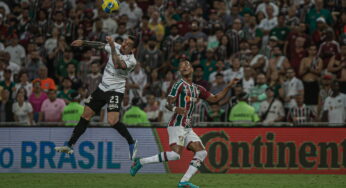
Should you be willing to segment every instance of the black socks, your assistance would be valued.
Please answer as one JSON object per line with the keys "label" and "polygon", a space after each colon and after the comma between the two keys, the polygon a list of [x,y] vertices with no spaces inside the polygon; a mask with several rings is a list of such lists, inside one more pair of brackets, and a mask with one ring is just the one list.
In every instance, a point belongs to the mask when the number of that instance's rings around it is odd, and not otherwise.
{"label": "black socks", "polygon": [[134,141],[126,126],[122,122],[118,121],[115,125],[111,126],[119,132],[119,134],[127,140],[128,144],[133,144],[134,142]]}
{"label": "black socks", "polygon": [[89,121],[85,119],[82,117],[81,116],[79,123],[78,121],[78,125],[74,128],[73,133],[68,143],[68,146],[71,147],[76,143],[80,136],[84,133],[86,129],[89,124]]}

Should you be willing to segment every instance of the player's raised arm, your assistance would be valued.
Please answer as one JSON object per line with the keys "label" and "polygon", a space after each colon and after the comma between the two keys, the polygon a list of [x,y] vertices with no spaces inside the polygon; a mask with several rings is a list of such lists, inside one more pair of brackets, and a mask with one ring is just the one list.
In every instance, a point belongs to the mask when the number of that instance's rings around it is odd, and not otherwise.
{"label": "player's raised arm", "polygon": [[113,65],[114,63],[114,68],[119,69],[127,69],[127,65],[126,65],[125,61],[124,61],[119,58],[119,54],[117,53],[115,48],[115,44],[112,37],[108,36],[107,35],[106,40],[110,46],[111,50],[111,54]]}
{"label": "player's raised arm", "polygon": [[223,98],[225,97],[229,90],[230,89],[238,82],[238,79],[234,79],[230,82],[229,82],[227,86],[220,92],[215,95],[213,95],[211,94],[206,100],[211,103],[213,103],[217,102]]}
{"label": "player's raised arm", "polygon": [[72,46],[77,47],[86,46],[101,50],[103,50],[106,44],[101,42],[95,41],[78,40],[77,40],[76,40],[72,42],[71,45]]}

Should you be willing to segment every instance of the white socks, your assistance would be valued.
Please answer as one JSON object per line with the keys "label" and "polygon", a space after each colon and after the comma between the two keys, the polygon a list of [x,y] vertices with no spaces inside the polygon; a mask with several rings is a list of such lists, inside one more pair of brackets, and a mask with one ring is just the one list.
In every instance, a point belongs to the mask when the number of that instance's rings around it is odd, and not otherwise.
{"label": "white socks", "polygon": [[184,182],[189,181],[192,176],[197,172],[199,167],[200,167],[202,162],[203,162],[207,155],[207,152],[205,150],[201,150],[203,151],[196,152],[194,158],[192,160],[188,169],[184,175],[180,182]]}
{"label": "white socks", "polygon": [[157,155],[156,155],[149,157],[140,159],[140,163],[143,165],[145,164],[156,163],[169,161],[174,160],[178,160],[180,159],[180,155],[177,153],[173,151],[169,151],[171,152],[162,152]]}

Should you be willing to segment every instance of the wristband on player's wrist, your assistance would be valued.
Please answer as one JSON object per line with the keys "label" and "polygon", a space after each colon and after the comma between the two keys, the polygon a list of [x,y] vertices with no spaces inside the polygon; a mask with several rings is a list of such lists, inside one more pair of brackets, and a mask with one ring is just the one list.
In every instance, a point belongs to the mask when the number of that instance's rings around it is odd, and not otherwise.
{"label": "wristband on player's wrist", "polygon": [[172,110],[172,112],[175,112],[176,108],[177,107],[173,107]]}

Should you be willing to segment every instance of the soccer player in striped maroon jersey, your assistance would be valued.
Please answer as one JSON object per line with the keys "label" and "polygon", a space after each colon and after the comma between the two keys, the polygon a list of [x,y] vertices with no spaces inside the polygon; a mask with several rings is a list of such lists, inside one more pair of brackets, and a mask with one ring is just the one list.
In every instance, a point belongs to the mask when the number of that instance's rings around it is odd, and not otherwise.
{"label": "soccer player in striped maroon jersey", "polygon": [[131,168],[130,172],[132,176],[135,176],[136,174],[143,165],[153,163],[163,162],[180,159],[183,149],[187,148],[195,153],[193,158],[187,171],[179,183],[177,187],[186,187],[197,188],[199,187],[189,182],[190,178],[196,173],[207,155],[205,148],[197,134],[192,129],[191,121],[193,112],[196,104],[199,99],[204,99],[210,103],[214,103],[225,97],[231,87],[236,84],[238,80],[232,80],[222,91],[215,95],[212,94],[203,87],[192,83],[193,68],[190,62],[186,61],[182,61],[179,65],[179,70],[182,78],[174,84],[168,96],[166,108],[174,112],[172,117],[168,124],[169,144],[172,151],[162,152],[157,155],[145,158],[136,158]]}

